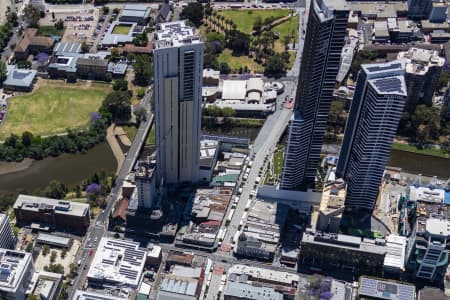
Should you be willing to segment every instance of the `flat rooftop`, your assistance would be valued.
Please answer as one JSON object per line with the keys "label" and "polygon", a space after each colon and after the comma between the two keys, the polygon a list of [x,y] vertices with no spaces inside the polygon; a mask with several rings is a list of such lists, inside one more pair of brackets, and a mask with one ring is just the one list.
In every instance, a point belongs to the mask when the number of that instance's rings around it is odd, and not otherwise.
{"label": "flat rooftop", "polygon": [[104,294],[93,292],[88,291],[76,290],[72,300],[121,300],[130,299],[127,297],[121,297],[113,296],[108,294]]}
{"label": "flat rooftop", "polygon": [[37,74],[37,70],[27,69],[18,69],[14,67],[8,72],[7,77],[3,84],[6,85],[12,86],[27,87],[31,86],[31,85]]}
{"label": "flat rooftop", "polygon": [[275,282],[284,285],[290,285],[295,286],[299,281],[299,276],[296,274],[285,272],[278,271],[256,267],[244,265],[237,264],[232,266],[232,267],[228,269],[228,274],[232,274],[245,275],[255,278],[263,279],[271,282]]}
{"label": "flat rooftop", "polygon": [[72,202],[64,200],[59,200],[50,198],[33,196],[20,194],[14,204],[13,208],[18,209],[32,211],[37,212],[45,210],[53,210],[57,214],[64,215],[68,215],[82,217],[88,213],[89,209],[89,204],[85,203]]}
{"label": "flat rooftop", "polygon": [[135,288],[139,285],[140,280],[146,258],[146,251],[139,248],[139,243],[125,240],[116,240],[103,237],[100,241],[94,258],[88,273],[86,276],[94,281],[106,281],[109,283],[123,284]]}
{"label": "flat rooftop", "polygon": [[424,75],[433,67],[443,67],[445,60],[443,57],[440,57],[438,51],[416,48],[411,48],[407,51],[399,52],[397,58],[400,59],[404,59],[406,62],[406,72],[419,75]]}
{"label": "flat rooftop", "polygon": [[33,263],[31,253],[24,252],[5,249],[0,249],[0,291],[15,292],[25,273],[29,265]]}
{"label": "flat rooftop", "polygon": [[155,39],[154,40],[156,49],[160,48],[177,47],[185,45],[196,44],[201,43],[199,35],[196,35],[193,28],[187,25],[185,21],[175,21],[173,22],[168,22],[159,24],[159,29],[154,34]]}
{"label": "flat rooftop", "polygon": [[369,297],[378,299],[395,300],[412,300],[416,299],[416,293],[414,285],[404,284],[372,278],[364,277],[364,276],[360,278],[359,297]]}

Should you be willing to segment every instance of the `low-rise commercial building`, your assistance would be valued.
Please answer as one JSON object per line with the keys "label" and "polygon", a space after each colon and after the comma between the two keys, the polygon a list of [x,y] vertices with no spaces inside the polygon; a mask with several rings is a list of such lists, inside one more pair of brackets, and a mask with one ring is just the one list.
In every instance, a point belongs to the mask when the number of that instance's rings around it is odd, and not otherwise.
{"label": "low-rise commercial building", "polygon": [[280,231],[284,226],[284,221],[287,217],[288,207],[282,204],[267,201],[255,200],[248,213],[247,218],[243,226],[242,232],[237,242],[236,255],[251,257],[268,260],[272,259],[280,241]]}
{"label": "low-rise commercial building", "polygon": [[346,192],[346,188],[345,183],[341,180],[336,180],[325,184],[322,195],[322,197],[318,211],[314,211],[311,219],[312,227],[317,229],[319,231],[336,233],[338,232],[345,206],[344,207]]}
{"label": "low-rise commercial building", "polygon": [[129,298],[130,297],[125,297],[115,296],[108,294],[104,294],[90,291],[76,290],[72,300],[128,300]]}
{"label": "low-rise commercial building", "polygon": [[[116,21],[111,24],[109,28],[105,33],[101,42],[100,46],[105,48],[108,47],[113,47],[130,43],[133,41],[135,35],[144,33],[145,29],[145,26],[141,26],[134,22],[118,22]],[[122,31],[119,32],[115,31],[116,27],[129,27],[128,33],[122,33]]]}
{"label": "low-rise commercial building", "polygon": [[406,257],[406,250],[408,241],[406,237],[392,234],[387,237],[386,242],[386,255],[384,259],[383,268],[383,272],[386,274],[400,275],[401,273],[405,271]]}
{"label": "low-rise commercial building", "polygon": [[356,273],[373,274],[380,274],[383,269],[383,265],[386,252],[385,240],[377,240],[347,235],[341,234],[317,232],[311,229],[307,229],[303,234],[300,250],[300,259],[304,264],[314,266],[316,265],[322,268],[328,268],[351,269]]}
{"label": "low-rise commercial building", "polygon": [[7,300],[22,300],[26,298],[26,292],[34,271],[33,260],[30,253],[5,249],[0,249],[0,298]]}
{"label": "low-rise commercial building", "polygon": [[36,239],[36,243],[49,245],[62,248],[66,248],[66,249],[70,248],[71,244],[71,239],[67,237],[63,237],[44,233],[40,232],[42,233],[39,233]]}
{"label": "low-rise commercial building", "polygon": [[63,275],[62,274],[43,271],[35,272],[32,277],[26,293],[29,296],[33,295],[39,297],[39,299],[52,300],[56,300],[60,291],[63,279]]}
{"label": "low-rise commercial building", "polygon": [[[238,292],[243,290],[248,292],[250,295],[254,291],[253,287],[264,287],[272,295],[278,299],[280,293],[283,299],[293,300],[297,294],[297,290],[300,278],[297,274],[272,270],[256,267],[236,264],[228,269],[228,285],[232,282],[237,283],[245,284],[245,286],[233,286],[238,288],[238,291],[233,291],[227,287],[227,290],[230,297]],[[228,299],[246,299],[248,298],[225,298]],[[260,297],[256,299],[262,299]]]}
{"label": "low-rise commercial building", "polygon": [[410,284],[400,283],[362,276],[359,281],[358,299],[368,299],[401,300],[416,300],[416,289],[414,285]]}
{"label": "low-rise commercial building", "polygon": [[91,79],[104,79],[107,72],[108,64],[108,60],[104,59],[95,59],[83,58],[79,58],[76,62],[77,74],[79,77]]}
{"label": "low-rise commercial building", "polygon": [[145,25],[148,23],[150,16],[151,12],[151,8],[148,6],[144,5],[130,4],[126,4],[122,11],[120,18],[119,16],[119,21],[124,22],[132,22],[136,23],[140,25]]}
{"label": "low-rise commercial building", "polygon": [[87,275],[89,284],[95,286],[102,286],[106,284],[119,285],[124,287],[137,288],[139,284],[146,260],[146,250],[139,248],[139,243],[125,240],[116,240],[103,237],[100,241],[95,255]]}
{"label": "low-rise commercial building", "polygon": [[166,260],[165,267],[166,271],[170,270],[172,266],[177,265],[188,266],[192,266],[193,261],[194,257],[193,253],[184,252],[180,251],[169,251]]}
{"label": "low-rise commercial building", "polygon": [[176,265],[171,268],[170,273],[164,276],[160,285],[157,300],[172,300],[176,299],[191,300],[198,300],[199,298],[203,283],[205,274],[203,269],[199,267],[188,267]]}
{"label": "low-rise commercial building", "polygon": [[276,291],[273,288],[261,286],[254,286],[250,284],[232,281],[228,281],[224,293],[224,300],[258,300],[262,299],[267,300],[283,300],[283,294]]}
{"label": "low-rise commercial building", "polygon": [[39,197],[20,194],[15,202],[13,207],[17,223],[20,226],[30,225],[36,223],[53,228],[61,228],[76,232],[84,232],[88,229],[90,222],[90,208],[89,204]]}

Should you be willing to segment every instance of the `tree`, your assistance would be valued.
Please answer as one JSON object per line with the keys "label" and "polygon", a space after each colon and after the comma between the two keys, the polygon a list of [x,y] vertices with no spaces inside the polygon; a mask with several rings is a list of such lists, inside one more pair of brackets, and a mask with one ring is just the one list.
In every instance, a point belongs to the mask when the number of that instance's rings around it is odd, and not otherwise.
{"label": "tree", "polygon": [[31,242],[29,242],[26,247],[25,251],[29,253],[31,253],[33,249],[33,243]]}
{"label": "tree", "polygon": [[85,53],[89,52],[89,46],[84,40],[81,45],[81,51]]}
{"label": "tree", "polygon": [[144,47],[148,44],[148,38],[146,33],[141,33],[143,34],[136,34],[133,40],[133,44],[137,46]]}
{"label": "tree", "polygon": [[42,248],[42,255],[45,256],[50,252],[50,247],[48,245],[44,245]]}
{"label": "tree", "polygon": [[262,25],[262,20],[261,16],[257,16],[255,19],[253,26],[253,30],[257,33],[259,33],[261,29]]}
{"label": "tree", "polygon": [[0,61],[0,87],[1,85],[6,78],[7,76],[7,70],[6,65],[4,61]]}
{"label": "tree", "polygon": [[39,24],[40,14],[39,10],[32,5],[30,4],[29,4],[24,8],[23,13],[25,22],[29,25],[27,26],[33,28],[38,28]]}
{"label": "tree", "polygon": [[127,123],[131,117],[131,95],[126,91],[114,91],[107,95],[107,96],[103,102],[102,106],[111,114],[111,117],[114,122],[119,124],[123,123]]}
{"label": "tree", "polygon": [[181,19],[187,19],[197,27],[201,25],[204,13],[203,7],[201,3],[195,2],[190,2],[182,11],[180,15]]}
{"label": "tree", "polygon": [[52,180],[49,184],[44,190],[44,195],[47,197],[57,199],[64,199],[65,196],[68,190],[64,184],[56,180]]}
{"label": "tree", "polygon": [[120,53],[118,48],[117,47],[113,47],[111,50],[111,59],[113,59],[114,60],[119,58],[120,57]]}
{"label": "tree", "polygon": [[21,141],[23,145],[27,147],[31,145],[33,138],[33,134],[31,132],[27,131],[26,131],[22,133],[22,136]]}
{"label": "tree", "polygon": [[104,15],[107,15],[108,14],[110,9],[109,8],[108,6],[103,6],[102,11]]}
{"label": "tree", "polygon": [[61,30],[64,29],[64,21],[61,19],[59,19],[54,25],[54,26],[57,30]]}
{"label": "tree", "polygon": [[137,125],[138,124],[142,123],[140,122],[145,122],[147,119],[147,111],[144,107],[140,106],[136,108],[135,108],[133,112],[136,118]]}
{"label": "tree", "polygon": [[250,36],[237,30],[230,30],[227,36],[228,37],[227,42],[227,47],[231,49],[233,52],[233,56],[247,55],[249,51],[250,45]]}
{"label": "tree", "polygon": [[134,64],[133,62],[133,66],[135,73],[135,83],[138,85],[145,86],[149,84],[152,79],[153,75],[153,71],[152,64],[150,58],[147,54],[142,54],[140,55],[136,55],[135,60]]}
{"label": "tree", "polygon": [[19,25],[18,24],[18,16],[16,12],[10,12],[7,17],[8,22],[12,23],[15,26]]}
{"label": "tree", "polygon": [[31,294],[27,296],[26,300],[40,300],[42,299],[38,296],[33,294]]}
{"label": "tree", "polygon": [[449,80],[449,76],[447,72],[443,71],[442,71],[440,75],[438,87],[438,89],[440,89],[447,86]]}
{"label": "tree", "polygon": [[44,269],[44,270],[48,272],[52,272],[62,274],[64,274],[64,267],[60,264],[50,264],[49,266],[45,266]]}
{"label": "tree", "polygon": [[286,71],[286,66],[284,58],[279,54],[277,53],[269,58],[266,65],[264,72],[264,76],[270,77],[279,78],[285,75]]}
{"label": "tree", "polygon": [[229,74],[230,72],[230,68],[228,64],[226,63],[220,63],[219,69],[221,74]]}
{"label": "tree", "polygon": [[126,80],[122,79],[118,79],[113,82],[113,89],[116,91],[127,91],[128,89],[128,82]]}
{"label": "tree", "polygon": [[60,255],[63,260],[66,256],[67,254],[67,249],[65,248],[64,247],[61,251]]}
{"label": "tree", "polygon": [[119,15],[120,10],[118,8],[114,8],[113,11],[113,13],[117,15],[118,13]]}
{"label": "tree", "polygon": [[57,255],[56,251],[51,251],[50,262],[53,263],[55,262]]}

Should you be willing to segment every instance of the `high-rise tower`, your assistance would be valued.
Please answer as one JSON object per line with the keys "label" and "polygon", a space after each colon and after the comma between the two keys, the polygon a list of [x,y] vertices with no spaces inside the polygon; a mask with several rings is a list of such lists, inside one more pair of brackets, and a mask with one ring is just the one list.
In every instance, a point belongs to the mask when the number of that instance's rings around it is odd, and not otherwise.
{"label": "high-rise tower", "polygon": [[154,87],[157,160],[157,177],[168,183],[176,183],[196,181],[198,176],[199,162],[199,151],[201,124],[201,96],[203,61],[203,45],[198,36],[194,34],[193,28],[187,26],[184,21],[178,21],[159,24],[160,28],[155,34],[154,65]]}
{"label": "high-rise tower", "polygon": [[294,116],[289,125],[289,133],[280,186],[281,189],[304,189],[314,181],[319,163],[322,144],[327,123],[329,110],[336,78],[339,69],[340,57],[345,38],[349,9],[345,0],[312,0],[304,45],[296,98]]}
{"label": "high-rise tower", "polygon": [[407,90],[404,77],[405,69],[405,63],[401,60],[377,64],[366,64],[361,66],[361,70],[358,75],[356,88],[345,130],[344,138],[336,171],[337,175],[344,178],[347,183],[347,192],[345,204],[346,208],[353,211],[372,211],[376,202],[385,166],[389,157],[393,141],[403,110],[407,95]]}

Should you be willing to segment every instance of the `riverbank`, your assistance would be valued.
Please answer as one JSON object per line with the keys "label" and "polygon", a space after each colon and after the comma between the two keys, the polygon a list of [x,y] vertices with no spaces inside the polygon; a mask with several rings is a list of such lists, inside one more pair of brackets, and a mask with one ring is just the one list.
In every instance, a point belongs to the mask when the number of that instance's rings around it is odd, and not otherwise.
{"label": "riverbank", "polygon": [[402,143],[394,142],[392,146],[392,149],[402,151],[420,154],[422,155],[426,155],[444,158],[450,159],[450,153],[440,149],[430,148],[428,148],[420,149],[413,145]]}
{"label": "riverbank", "polygon": [[0,162],[0,175],[4,175],[17,172],[23,171],[27,169],[32,165],[33,161],[33,160],[29,158],[25,158],[23,161],[19,162]]}

